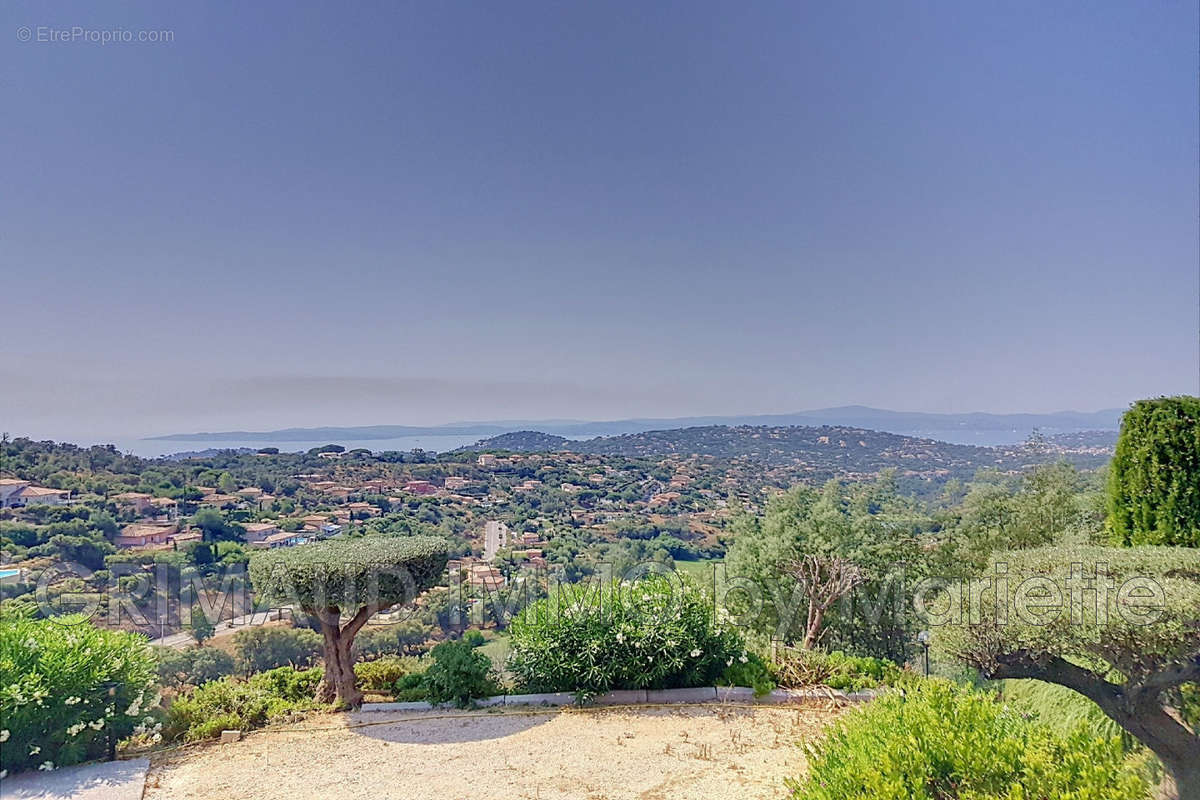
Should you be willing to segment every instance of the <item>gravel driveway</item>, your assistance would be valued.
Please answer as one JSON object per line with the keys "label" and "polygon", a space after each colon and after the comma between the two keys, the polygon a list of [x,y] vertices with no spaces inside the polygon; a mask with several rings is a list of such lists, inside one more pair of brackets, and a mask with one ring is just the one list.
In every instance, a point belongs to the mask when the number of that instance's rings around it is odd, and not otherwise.
{"label": "gravel driveway", "polygon": [[252,800],[355,800],[451,798],[465,800],[505,798],[619,800],[638,798],[645,800],[786,798],[784,778],[802,775],[806,765],[799,743],[812,740],[839,711],[815,706],[682,706],[673,708],[557,709],[341,715],[318,716],[298,725],[253,733],[240,743],[190,748],[158,755],[151,765],[145,800],[169,800],[246,798]]}

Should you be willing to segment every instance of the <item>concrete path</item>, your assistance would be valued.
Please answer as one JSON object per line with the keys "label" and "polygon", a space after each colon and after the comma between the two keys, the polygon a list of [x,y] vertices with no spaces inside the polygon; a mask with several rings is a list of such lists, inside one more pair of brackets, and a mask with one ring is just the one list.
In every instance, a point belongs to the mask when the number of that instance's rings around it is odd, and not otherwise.
{"label": "concrete path", "polygon": [[63,768],[47,772],[33,771],[11,776],[0,781],[0,797],[4,800],[141,800],[150,759],[139,758],[129,760],[89,764]]}

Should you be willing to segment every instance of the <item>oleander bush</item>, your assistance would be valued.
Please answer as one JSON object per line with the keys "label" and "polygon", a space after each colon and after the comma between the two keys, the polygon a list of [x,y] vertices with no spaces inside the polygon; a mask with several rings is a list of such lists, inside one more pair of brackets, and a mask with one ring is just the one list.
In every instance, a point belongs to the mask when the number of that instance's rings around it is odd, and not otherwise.
{"label": "oleander bush", "polygon": [[716,623],[710,599],[691,583],[656,575],[632,583],[562,589],[555,598],[542,599],[518,614],[510,628],[511,652],[506,666],[523,690],[537,692],[571,691],[585,696],[617,689],[661,689],[715,685],[734,664],[750,664],[751,658],[739,634]]}
{"label": "oleander bush", "polygon": [[776,657],[775,673],[778,684],[788,688],[800,688],[822,685],[841,691],[853,692],[893,685],[900,681],[903,673],[898,664],[886,659],[848,655],[841,651],[826,652],[818,650],[806,650],[791,648],[781,648]]}
{"label": "oleander bush", "polygon": [[176,699],[168,709],[165,732],[168,738],[194,741],[216,737],[225,729],[251,730],[296,712],[316,709],[322,707],[312,699],[316,688],[322,677],[321,668],[298,670],[291,667],[281,667],[240,680],[230,677],[211,681]]}
{"label": "oleander bush", "polygon": [[1147,800],[1150,788],[1133,760],[1127,759],[1119,737],[1099,737],[1084,724],[1065,734],[998,701],[995,695],[935,680],[915,683],[908,691],[891,693],[857,710],[831,728],[820,742],[806,747],[810,773],[803,781],[788,781],[794,800],[1026,800]]}
{"label": "oleander bush", "polygon": [[40,619],[7,610],[0,614],[0,769],[10,772],[33,768],[49,769],[106,756],[108,736],[117,741],[130,735],[144,723],[144,708],[154,702],[155,659],[143,636],[95,628],[85,616],[77,615]]}

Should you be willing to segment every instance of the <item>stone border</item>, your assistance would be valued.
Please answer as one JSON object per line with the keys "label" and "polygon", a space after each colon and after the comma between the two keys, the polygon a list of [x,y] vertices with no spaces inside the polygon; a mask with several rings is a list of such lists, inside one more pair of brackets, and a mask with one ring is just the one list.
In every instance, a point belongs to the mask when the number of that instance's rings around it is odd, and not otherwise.
{"label": "stone border", "polygon": [[[778,689],[758,698],[749,687],[698,687],[660,690],[615,690],[594,698],[585,706],[600,706],[687,703],[694,704],[717,703],[750,703],[773,704],[799,703],[816,700],[831,700],[854,703],[864,702],[874,699],[878,693],[873,690],[850,693],[829,689]],[[552,707],[576,705],[576,696],[572,693],[547,693],[502,695],[474,700],[473,706],[479,708],[502,706],[535,706]],[[402,702],[363,703],[360,712],[428,711],[454,708],[451,704],[433,704],[419,700],[418,702]]]}

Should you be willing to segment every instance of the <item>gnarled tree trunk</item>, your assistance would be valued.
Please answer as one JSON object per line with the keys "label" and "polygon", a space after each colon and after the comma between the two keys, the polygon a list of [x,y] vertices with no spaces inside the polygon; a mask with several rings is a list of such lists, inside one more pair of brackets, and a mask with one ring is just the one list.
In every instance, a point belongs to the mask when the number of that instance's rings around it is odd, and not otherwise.
{"label": "gnarled tree trunk", "polygon": [[354,669],[353,641],[357,633],[370,617],[380,609],[376,604],[360,607],[349,621],[343,627],[340,623],[340,609],[334,605],[321,610],[303,609],[319,621],[323,636],[324,675],[315,693],[315,698],[318,702],[334,704],[342,708],[359,708],[364,697],[357,689],[357,681]]}
{"label": "gnarled tree trunk", "polygon": [[991,678],[1032,678],[1058,684],[1074,690],[1095,702],[1107,716],[1154,753],[1162,762],[1170,776],[1160,788],[1161,796],[1189,800],[1200,797],[1200,738],[1162,705],[1162,691],[1200,676],[1200,663],[1164,671],[1130,685],[1116,684],[1061,658],[1046,659],[1040,662],[1024,654],[1010,654],[999,663],[986,671]]}

